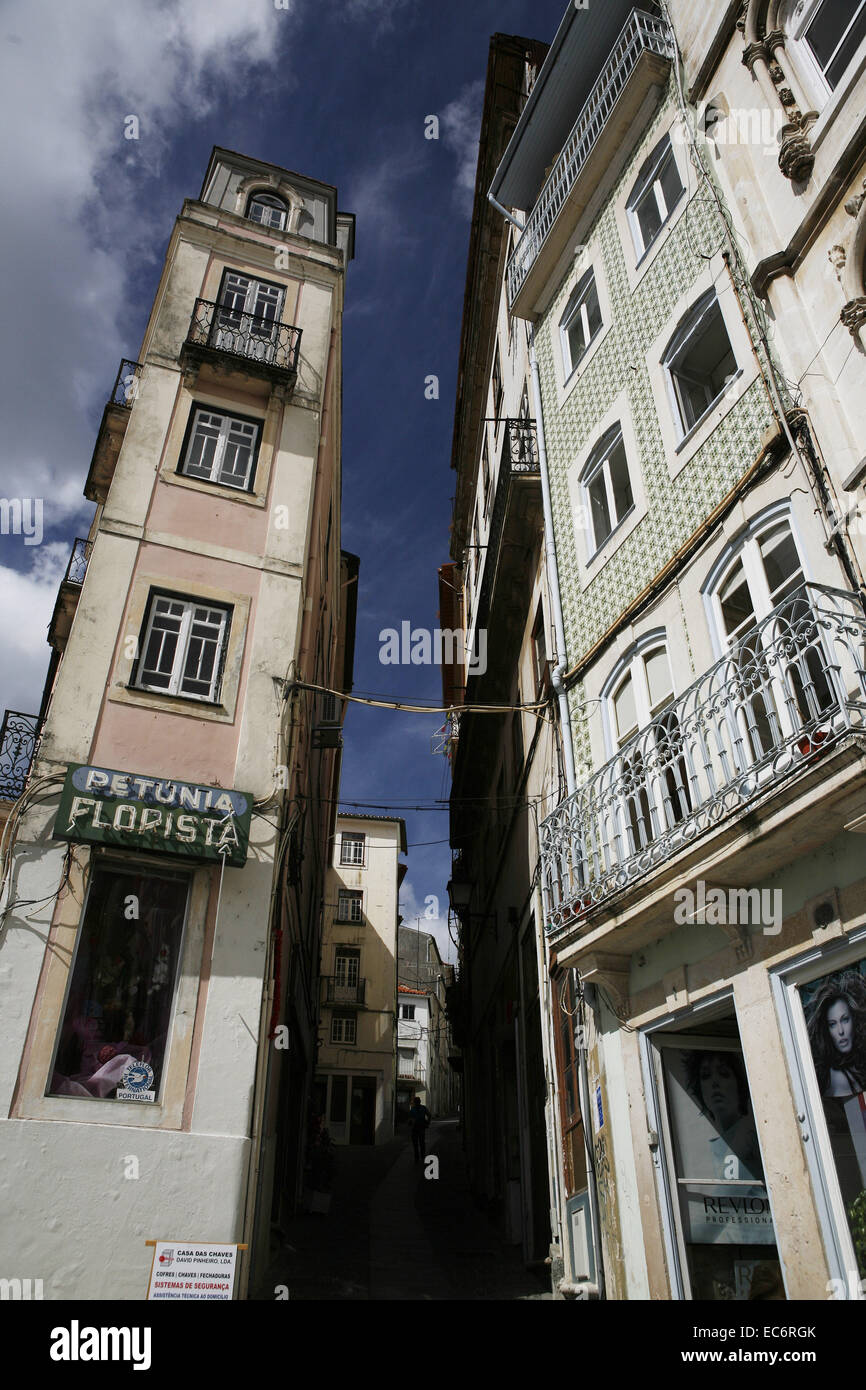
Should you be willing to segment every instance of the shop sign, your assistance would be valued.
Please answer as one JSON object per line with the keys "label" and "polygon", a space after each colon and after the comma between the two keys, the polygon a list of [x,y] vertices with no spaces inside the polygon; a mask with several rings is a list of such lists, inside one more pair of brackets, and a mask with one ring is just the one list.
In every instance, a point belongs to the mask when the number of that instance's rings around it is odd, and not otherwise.
{"label": "shop sign", "polygon": [[148,1301],[232,1301],[238,1245],[233,1244],[185,1243],[156,1240],[147,1296]]}
{"label": "shop sign", "polygon": [[242,866],[246,862],[252,810],[252,795],[235,790],[78,764],[69,764],[52,837],[69,841],[106,844],[122,848],[154,851]]}

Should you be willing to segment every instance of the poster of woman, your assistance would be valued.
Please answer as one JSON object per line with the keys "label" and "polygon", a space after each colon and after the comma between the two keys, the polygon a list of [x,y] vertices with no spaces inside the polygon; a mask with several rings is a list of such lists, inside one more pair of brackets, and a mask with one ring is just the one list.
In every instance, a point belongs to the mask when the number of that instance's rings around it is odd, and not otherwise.
{"label": "poster of woman", "polygon": [[701,1244],[772,1244],[774,1240],[771,1215],[763,1178],[763,1169],[743,1058],[738,1044],[729,1039],[683,1039],[664,1049],[665,1080],[676,1159],[679,1192],[688,1241]]}
{"label": "poster of woman", "polygon": [[866,961],[862,960],[843,969],[821,977],[800,988],[811,1053],[843,1200],[848,1209],[866,1187],[866,996]]}

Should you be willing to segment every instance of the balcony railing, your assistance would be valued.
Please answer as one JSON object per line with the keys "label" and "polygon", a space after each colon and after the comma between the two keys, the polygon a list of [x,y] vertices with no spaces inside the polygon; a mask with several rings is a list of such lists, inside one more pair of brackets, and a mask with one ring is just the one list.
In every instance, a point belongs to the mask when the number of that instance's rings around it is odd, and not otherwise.
{"label": "balcony railing", "polygon": [[262,374],[294,380],[297,374],[301,329],[267,317],[236,310],[225,305],[199,299],[196,301],[182,355],[188,357],[234,358],[243,361],[246,367]]}
{"label": "balcony railing", "polygon": [[83,584],[92,548],[92,542],[84,538],[76,538],[62,582],[79,587]]}
{"label": "balcony railing", "polygon": [[730,651],[657,716],[543,822],[540,834],[548,932],[571,926],[581,914],[634,883],[758,797],[794,775],[848,731],[866,725],[866,617],[856,594],[808,583],[800,587],[749,632],[739,637]]}
{"label": "balcony railing", "polygon": [[525,482],[515,480],[540,478],[540,464],[538,451],[536,423],[533,419],[519,418],[507,418],[503,421],[505,429],[501,460],[492,510],[476,617],[476,627],[483,627],[489,615],[493,579],[503,538],[510,497],[514,486],[527,486]]}
{"label": "balcony railing", "polygon": [[662,20],[636,8],[631,13],[612,50],[598,81],[584,104],[556,162],[543,187],[507,267],[508,304],[513,303],[561,209],[605,126],[620,95],[643,54],[652,53],[667,58],[673,58],[673,45],[667,24]]}
{"label": "balcony railing", "polygon": [[363,1006],[365,999],[366,980],[360,979],[354,983],[347,983],[335,977],[324,977],[325,985],[325,1002],[331,1004]]}
{"label": "balcony railing", "polygon": [[398,1059],[398,1063],[397,1076],[398,1080],[420,1081],[424,1081],[426,1072],[425,1068],[420,1062],[416,1061],[412,1063]]}
{"label": "balcony railing", "polygon": [[6,709],[0,729],[0,800],[17,800],[23,792],[30,772],[41,730],[39,716]]}
{"label": "balcony railing", "polygon": [[127,359],[122,359],[108,404],[130,408],[137,396],[139,387],[139,381],[142,369],[141,364]]}

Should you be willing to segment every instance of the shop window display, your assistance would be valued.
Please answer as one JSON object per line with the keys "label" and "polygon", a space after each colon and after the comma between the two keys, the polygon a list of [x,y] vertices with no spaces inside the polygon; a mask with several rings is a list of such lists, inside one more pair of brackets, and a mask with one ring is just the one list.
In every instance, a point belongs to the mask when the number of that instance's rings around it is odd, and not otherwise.
{"label": "shop window display", "polygon": [[48,1094],[96,1099],[155,1101],[160,1089],[189,888],[189,876],[96,865],[94,869],[81,925]]}
{"label": "shop window display", "polygon": [[861,1276],[866,1278],[866,959],[799,987],[808,1033],[810,1049],[841,1194]]}
{"label": "shop window display", "polygon": [[699,1300],[769,1300],[785,1298],[769,1202],[744,1062],[738,1042],[731,1037],[666,1035],[658,1039],[668,1135],[668,1161],[679,1244],[690,1297]]}

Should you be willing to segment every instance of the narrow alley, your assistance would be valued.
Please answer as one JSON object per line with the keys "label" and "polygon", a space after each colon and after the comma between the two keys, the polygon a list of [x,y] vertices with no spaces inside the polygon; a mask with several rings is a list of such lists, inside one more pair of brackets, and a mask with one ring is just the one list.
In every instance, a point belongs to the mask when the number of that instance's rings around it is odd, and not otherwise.
{"label": "narrow alley", "polygon": [[519,1248],[504,1244],[490,1221],[476,1208],[469,1190],[457,1119],[433,1121],[428,1133],[428,1154],[438,1158],[438,1178],[424,1178],[425,1168],[415,1164],[407,1131],[380,1146],[348,1146],[337,1149],[330,1211],[327,1215],[299,1214],[288,1227],[285,1244],[255,1294],[258,1301],[276,1298],[282,1285],[291,1300],[550,1300],[548,1269],[525,1269]]}

